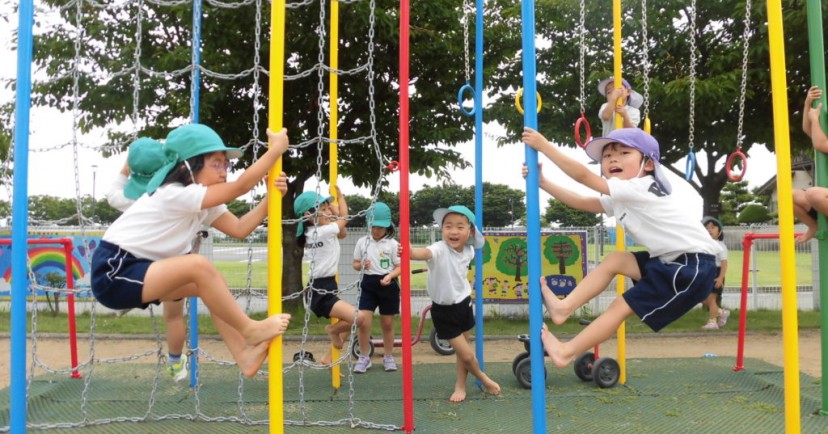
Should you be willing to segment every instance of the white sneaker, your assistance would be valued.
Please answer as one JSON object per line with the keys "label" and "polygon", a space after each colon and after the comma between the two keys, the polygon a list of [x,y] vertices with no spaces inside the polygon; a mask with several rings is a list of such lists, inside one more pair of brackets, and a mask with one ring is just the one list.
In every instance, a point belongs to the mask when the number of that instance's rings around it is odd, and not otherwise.
{"label": "white sneaker", "polygon": [[720,328],[725,326],[729,317],[730,313],[730,311],[728,310],[722,309],[717,320],[717,324]]}
{"label": "white sneaker", "polygon": [[360,355],[353,369],[354,373],[365,373],[372,365],[371,358],[365,355]]}
{"label": "white sneaker", "polygon": [[187,362],[187,354],[182,354],[180,359],[178,363],[172,364],[168,363],[167,368],[168,373],[172,376],[174,381],[178,382],[188,377]]}
{"label": "white sneaker", "polygon": [[716,320],[712,319],[710,319],[702,328],[702,329],[707,330],[718,330],[719,328],[718,324],[717,324]]}
{"label": "white sneaker", "polygon": [[397,370],[397,365],[393,356],[391,355],[385,355],[383,360],[384,370],[387,372],[392,372]]}

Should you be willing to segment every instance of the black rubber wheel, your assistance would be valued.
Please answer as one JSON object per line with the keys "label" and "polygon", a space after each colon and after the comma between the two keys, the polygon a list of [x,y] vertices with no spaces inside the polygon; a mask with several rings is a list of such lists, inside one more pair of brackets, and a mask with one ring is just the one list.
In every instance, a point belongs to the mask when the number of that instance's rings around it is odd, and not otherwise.
{"label": "black rubber wheel", "polygon": [[604,388],[610,388],[617,384],[620,377],[620,367],[616,360],[609,358],[600,358],[593,364],[593,374],[594,380],[599,387]]}
{"label": "black rubber wheel", "polygon": [[432,329],[429,336],[429,341],[434,351],[441,355],[453,355],[455,352],[454,348],[451,345],[448,340],[439,339],[437,335],[436,330]]}
{"label": "black rubber wheel", "polygon": [[528,334],[519,334],[518,337],[519,341],[523,342],[525,351],[530,353],[530,338]]}
{"label": "black rubber wheel", "polygon": [[[519,384],[526,389],[531,389],[531,360],[528,356],[519,362],[516,367],[515,371],[515,375]],[[544,381],[545,383],[548,373],[544,365]]]}
{"label": "black rubber wheel", "polygon": [[573,365],[574,370],[577,377],[583,381],[593,381],[593,368],[595,360],[594,353],[590,352],[585,352],[578,357]]}
{"label": "black rubber wheel", "polygon": [[[306,351],[304,353],[304,360],[311,362],[315,362],[314,358],[313,353]],[[302,352],[296,352],[293,356],[293,362],[299,362],[302,357]]]}
{"label": "black rubber wheel", "polygon": [[531,353],[527,352],[523,352],[518,354],[513,361],[512,365],[512,369],[514,375],[517,371],[517,366],[520,361],[529,357]]}
{"label": "black rubber wheel", "polygon": [[[354,337],[353,345],[351,349],[351,354],[352,352],[353,357],[358,358],[361,354],[358,337]],[[373,357],[375,349],[373,342],[369,340],[369,352],[368,356]]]}

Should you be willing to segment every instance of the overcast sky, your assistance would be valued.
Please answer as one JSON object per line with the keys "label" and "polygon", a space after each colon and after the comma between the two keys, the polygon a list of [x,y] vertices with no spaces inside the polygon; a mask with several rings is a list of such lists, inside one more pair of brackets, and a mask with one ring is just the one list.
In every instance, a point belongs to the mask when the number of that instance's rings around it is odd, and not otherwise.
{"label": "overcast sky", "polygon": [[[62,149],[45,152],[31,152],[29,159],[29,180],[28,187],[30,195],[50,195],[64,197],[74,197],[78,191],[82,195],[93,195],[101,199],[124,162],[125,154],[105,159],[90,150],[81,147],[75,160],[71,146]],[[516,138],[512,145],[499,148],[484,139],[483,180],[487,182],[506,184],[513,188],[524,189],[526,185],[519,172],[524,158],[524,146]],[[46,149],[70,141],[72,134],[72,117],[53,110],[38,109],[31,112],[30,150]],[[762,147],[754,147],[749,154],[748,171],[745,178],[752,187],[762,185],[776,173],[776,157]],[[0,62],[0,78],[14,78],[16,74],[17,53],[12,51],[12,30],[17,27],[18,17],[14,15],[9,23],[0,20],[0,56],[8,61]],[[544,174],[582,193],[587,191],[566,178],[560,171],[547,161],[544,165]],[[459,171],[452,177],[453,181],[464,186],[473,185],[475,181],[474,168]],[[413,176],[409,180],[413,192],[419,189],[425,184],[436,185],[437,180]],[[469,162],[474,162],[474,142],[468,142],[458,148]],[[367,195],[367,191],[355,191],[347,179],[341,179],[340,186],[347,195],[356,193]],[[574,157],[585,163],[590,161],[580,149],[565,148]],[[0,99],[4,102],[15,98],[8,88],[1,88]],[[484,135],[500,135],[497,126],[484,126]],[[391,175],[392,187],[395,191],[399,189],[399,175]],[[80,137],[79,142],[99,145],[94,137]],[[0,189],[0,199],[8,199],[6,189]],[[703,165],[705,157],[701,152],[697,157],[699,165]],[[10,6],[5,0],[0,5],[4,13]],[[543,192],[540,197],[542,205],[549,197]],[[681,161],[674,166],[683,169],[685,162]],[[75,164],[78,170],[77,183],[75,176]],[[305,188],[315,188],[313,184]]]}

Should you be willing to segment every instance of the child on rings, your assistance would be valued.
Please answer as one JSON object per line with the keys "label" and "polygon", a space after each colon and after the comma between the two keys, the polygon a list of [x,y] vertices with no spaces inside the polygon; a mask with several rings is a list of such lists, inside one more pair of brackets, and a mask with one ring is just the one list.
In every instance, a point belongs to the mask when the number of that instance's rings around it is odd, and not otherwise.
{"label": "child on rings", "polygon": [[[342,349],[344,342],[349,334],[356,315],[354,306],[338,297],[337,268],[341,251],[339,239],[347,237],[346,222],[344,217],[348,215],[348,207],[344,196],[337,186],[337,197],[325,198],[313,191],[303,192],[294,200],[294,211],[299,221],[297,229],[297,244],[304,249],[304,261],[311,264],[309,272],[310,309],[317,317],[338,318],[338,323],[326,325],[325,329],[334,348]],[[329,349],[320,359],[320,363],[328,366],[333,360]],[[335,199],[337,204],[331,205]],[[361,321],[357,319],[358,327]]]}
{"label": "child on rings", "polygon": [[555,324],[561,324],[578,308],[602,292],[616,275],[621,274],[631,278],[636,284],[610,304],[609,308],[570,341],[561,342],[544,327],[540,332],[544,348],[557,367],[564,367],[578,355],[609,338],[626,318],[636,313],[653,331],[658,331],[690,310],[709,295],[716,274],[715,257],[720,248],[699,223],[698,210],[684,205],[694,202],[671,194],[672,189],[661,168],[658,142],[650,135],[637,128],[616,129],[606,137],[592,139],[585,149],[590,158],[600,163],[601,176],[594,173],[585,165],[571,158],[533,129],[525,127],[522,139],[524,143],[544,154],[571,178],[599,193],[600,197],[584,196],[564,188],[541,176],[540,187],[557,199],[576,209],[615,216],[618,223],[636,243],[647,247],[649,251],[612,253],[581,281],[567,298],[558,299],[541,277],[541,290],[545,306]]}
{"label": "child on rings", "polygon": [[469,332],[475,325],[475,321],[471,298],[471,286],[467,277],[469,266],[475,255],[475,249],[483,248],[485,241],[482,234],[475,225],[475,216],[466,206],[455,205],[448,208],[441,208],[434,211],[434,220],[441,227],[443,239],[425,248],[411,249],[410,259],[427,261],[428,266],[427,291],[432,301],[431,318],[439,338],[447,340],[455,350],[456,362],[456,379],[454,390],[449,399],[452,403],[464,401],[466,397],[466,381],[469,373],[479,379],[485,391],[493,395],[499,395],[502,389],[480,369],[476,356],[469,343]]}
{"label": "child on rings", "polygon": [[390,208],[382,202],[377,202],[367,211],[366,220],[371,228],[371,234],[358,239],[354,251],[353,269],[364,272],[360,283],[359,316],[362,321],[358,331],[360,354],[354,368],[355,373],[364,373],[373,365],[369,355],[370,350],[371,326],[374,310],[379,307],[384,350],[383,365],[386,372],[396,371],[397,367],[393,354],[395,338],[394,327],[394,316],[400,314],[400,288],[396,279],[401,274],[400,260],[397,253],[399,244],[393,237],[395,232]]}
{"label": "child on rings", "polygon": [[[796,217],[807,226],[807,231],[795,239],[797,243],[804,243],[815,237],[818,228],[817,213],[828,214],[828,188],[818,186],[814,186],[804,190],[793,190],[793,210]],[[819,118],[822,111],[822,102],[815,107],[811,106],[822,97],[822,91],[817,86],[813,86],[809,90],[805,100],[803,111],[803,130],[811,139],[813,147],[817,152],[828,153],[828,138],[820,125]]]}
{"label": "child on rings", "polygon": [[730,315],[730,311],[721,307],[722,296],[728,261],[727,262],[728,250],[726,245],[723,241],[724,236],[723,231],[723,226],[719,220],[711,216],[705,216],[702,221],[703,224],[712,238],[716,241],[720,248],[720,252],[716,255],[717,275],[715,279],[713,289],[708,297],[701,303],[708,309],[709,315],[709,320],[702,328],[706,330],[716,330],[725,326]]}
{"label": "child on rings", "polygon": [[[621,116],[624,128],[632,128],[637,127],[640,122],[641,118],[639,107],[643,104],[643,97],[632,89],[631,85],[627,80],[622,78],[622,87],[618,88],[614,88],[614,78],[610,77],[599,82],[598,86],[598,90],[601,95],[606,97],[606,101],[601,106],[599,110],[599,115],[602,125],[602,135],[606,136],[616,128],[616,114]],[[618,103],[619,98],[622,100],[620,106]]]}
{"label": "child on rings", "polygon": [[[268,131],[270,149],[235,180],[227,183],[228,158],[237,158],[242,154],[238,148],[227,148],[221,138],[211,128],[198,124],[189,124],[177,128],[168,135],[165,145],[165,163],[146,184],[147,195],[143,195],[108,228],[92,257],[91,282],[93,295],[104,306],[113,309],[145,308],[149,305],[194,296],[200,297],[209,310],[217,329],[243,374],[249,377],[255,375],[265,360],[271,341],[286,331],[290,316],[282,313],[257,322],[246,316],[231,294],[224,279],[212,263],[202,256],[190,253],[190,244],[202,224],[207,224],[231,236],[243,238],[262,222],[267,213],[267,198],[240,219],[227,210],[226,203],[252,189],[287,149],[288,141],[285,129],[276,134]],[[287,190],[283,179],[276,187]]]}

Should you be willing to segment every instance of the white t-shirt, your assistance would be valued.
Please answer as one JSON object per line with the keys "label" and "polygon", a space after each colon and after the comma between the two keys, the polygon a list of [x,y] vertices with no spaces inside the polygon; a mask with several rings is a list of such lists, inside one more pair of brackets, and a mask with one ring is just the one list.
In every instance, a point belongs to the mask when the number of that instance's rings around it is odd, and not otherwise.
{"label": "white t-shirt", "polygon": [[311,278],[315,278],[334,277],[337,273],[337,268],[341,249],[337,236],[340,231],[339,225],[334,222],[321,226],[311,226],[306,223],[306,240],[303,261],[312,263],[309,273]]}
{"label": "white t-shirt", "polygon": [[[616,116],[614,112],[613,113],[609,120],[604,120],[601,116],[608,103],[604,102],[600,108],[599,113],[599,118],[602,123],[602,137],[608,136],[610,132],[616,129]],[[627,112],[631,122],[634,127],[638,127],[640,120],[640,110],[627,104],[626,106]]]}
{"label": "white t-shirt", "polygon": [[720,268],[722,261],[726,261],[728,257],[728,249],[726,245],[723,241],[719,240],[715,240],[716,242],[719,246],[721,250],[720,251],[716,256],[716,266]]}
{"label": "white t-shirt", "polygon": [[684,253],[701,253],[718,255],[721,250],[701,223],[701,208],[687,205],[698,203],[692,198],[683,196],[698,193],[685,191],[681,194],[666,195],[659,190],[653,177],[648,176],[626,180],[615,178],[608,179],[609,195],[601,195],[600,200],[607,216],[616,216],[616,220],[636,243],[647,247],[652,257],[659,257],[662,262],[669,262]]}
{"label": "white t-shirt", "polygon": [[459,252],[449,246],[442,240],[427,247],[431,252],[432,258],[426,262],[428,266],[427,291],[433,302],[442,305],[452,305],[460,302],[471,295],[471,286],[467,276],[470,264],[474,257],[474,247],[465,245],[463,251]]}
{"label": "white t-shirt", "polygon": [[105,195],[110,206],[122,212],[129,208],[135,201],[126,197],[124,194],[124,188],[129,178],[121,173],[119,173],[111,186],[110,191]]}
{"label": "white t-shirt", "polygon": [[201,210],[202,203],[208,187],[200,184],[191,184],[185,187],[177,182],[159,187],[153,195],[143,195],[114,222],[105,233],[102,239],[119,246],[140,258],[156,260],[188,254],[191,250],[191,242],[202,224],[209,226],[228,210],[224,204]]}
{"label": "white t-shirt", "polygon": [[389,273],[400,264],[400,259],[398,255],[398,242],[391,238],[383,238],[378,241],[374,240],[371,235],[367,235],[360,238],[357,242],[354,251],[354,260],[359,261],[366,259],[371,262],[370,268],[365,271],[365,274],[372,275],[385,275]]}

